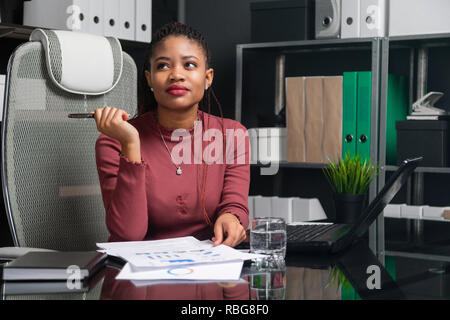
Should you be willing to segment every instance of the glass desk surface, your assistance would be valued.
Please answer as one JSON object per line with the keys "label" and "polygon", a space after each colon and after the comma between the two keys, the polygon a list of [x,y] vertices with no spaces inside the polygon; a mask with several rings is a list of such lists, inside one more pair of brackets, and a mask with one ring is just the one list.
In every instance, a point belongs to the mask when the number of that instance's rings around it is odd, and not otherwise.
{"label": "glass desk surface", "polygon": [[[114,299],[141,300],[323,300],[386,299],[450,299],[449,262],[437,260],[387,256],[385,266],[381,264],[363,240],[351,248],[337,255],[329,255],[299,254],[288,252],[285,260],[263,265],[247,261],[242,271],[240,280],[236,282],[194,282],[174,283],[115,280],[116,275],[120,272],[122,264],[110,259],[104,268],[88,283],[79,288],[69,289],[66,282],[13,284],[9,282],[1,282],[1,298],[7,300],[26,299],[109,300]],[[341,279],[339,284],[337,278]]]}

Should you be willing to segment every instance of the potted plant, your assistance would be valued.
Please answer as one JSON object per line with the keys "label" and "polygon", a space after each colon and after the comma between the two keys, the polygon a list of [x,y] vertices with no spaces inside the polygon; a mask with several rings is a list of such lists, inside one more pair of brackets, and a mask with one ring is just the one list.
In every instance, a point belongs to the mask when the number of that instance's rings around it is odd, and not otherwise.
{"label": "potted plant", "polygon": [[359,154],[352,156],[348,152],[344,158],[340,158],[335,161],[330,160],[328,167],[323,169],[324,174],[333,191],[333,196],[336,212],[336,223],[354,223],[364,208],[367,202],[367,192],[372,181],[379,174],[379,169],[377,165],[372,165],[370,159],[364,158]]}

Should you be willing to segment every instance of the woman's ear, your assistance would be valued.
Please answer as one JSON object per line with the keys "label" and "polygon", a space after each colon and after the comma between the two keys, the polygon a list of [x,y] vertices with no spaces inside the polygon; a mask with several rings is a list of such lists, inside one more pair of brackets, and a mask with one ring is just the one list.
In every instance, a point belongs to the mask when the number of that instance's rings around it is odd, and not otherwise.
{"label": "woman's ear", "polygon": [[212,83],[213,83],[214,73],[214,69],[211,68],[206,71],[206,85],[208,88],[211,87]]}
{"label": "woman's ear", "polygon": [[151,77],[151,73],[147,70],[145,70],[145,75],[147,82],[148,86],[151,88],[152,88]]}

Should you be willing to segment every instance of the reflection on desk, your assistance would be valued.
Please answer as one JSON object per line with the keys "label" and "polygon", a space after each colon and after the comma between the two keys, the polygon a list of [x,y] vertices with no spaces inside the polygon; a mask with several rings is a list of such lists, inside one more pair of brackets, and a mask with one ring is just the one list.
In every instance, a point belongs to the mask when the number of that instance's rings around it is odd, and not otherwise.
{"label": "reflection on desk", "polygon": [[103,300],[237,300],[248,299],[249,295],[248,283],[204,283],[200,282],[189,284],[160,284],[140,287],[136,287],[131,281],[115,280],[115,278],[120,271],[109,268],[105,272],[105,276],[102,287],[100,299]]}
{"label": "reflection on desk", "polygon": [[[46,286],[40,293],[33,286],[22,287],[25,291],[3,292],[3,298],[8,300],[23,299],[42,299],[101,300],[263,300],[334,299],[340,299],[340,291],[337,286],[327,286],[331,269],[315,269],[285,266],[283,261],[283,267],[259,267],[252,264],[244,268],[242,273],[241,282],[207,282],[193,281],[189,283],[169,283],[144,286],[135,286],[132,281],[120,280],[115,279],[120,270],[118,268],[109,266],[100,272],[90,286],[88,292],[83,292],[76,290],[72,293],[66,289],[63,293],[60,289],[66,284]],[[9,286],[2,285],[3,291]]]}
{"label": "reflection on desk", "polygon": [[[427,290],[431,292],[443,283],[435,280],[447,279],[450,272],[450,268],[445,268],[434,273],[418,271],[417,274],[410,273],[406,274],[399,269],[394,280],[370,250],[366,243],[362,242],[336,256],[326,255],[303,255],[287,253],[285,265],[272,268],[259,268],[254,263],[244,267],[241,276],[242,282],[223,283],[213,282],[208,283],[195,281],[187,283],[164,283],[142,286],[135,286],[132,281],[118,280],[114,279],[120,271],[122,265],[108,261],[109,265],[98,274],[98,282],[89,288],[88,292],[69,293],[59,294],[45,293],[32,295],[28,294],[19,294],[13,295],[1,291],[2,299],[124,299],[140,300],[144,299],[157,300],[245,300],[258,299],[315,300],[319,299],[332,300],[341,299],[341,288],[330,284],[331,271],[335,267],[339,268],[362,299],[403,299],[411,296],[404,294],[403,290],[407,290],[413,284],[426,282],[432,284]],[[373,274],[367,272],[371,266],[376,266],[379,271],[381,289],[368,288],[368,278]],[[2,282],[0,288],[6,289]],[[423,291],[423,297],[428,292]]]}

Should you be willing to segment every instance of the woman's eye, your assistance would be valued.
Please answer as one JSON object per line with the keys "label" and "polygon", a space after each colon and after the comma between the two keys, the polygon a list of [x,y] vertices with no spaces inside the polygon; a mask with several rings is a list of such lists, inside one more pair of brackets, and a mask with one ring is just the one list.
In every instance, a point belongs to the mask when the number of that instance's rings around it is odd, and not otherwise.
{"label": "woman's eye", "polygon": [[188,67],[196,67],[196,64],[192,62],[187,62],[186,65]]}
{"label": "woman's eye", "polygon": [[157,67],[158,71],[160,69],[162,69],[168,65],[164,63],[160,63],[162,64],[158,64]]}

